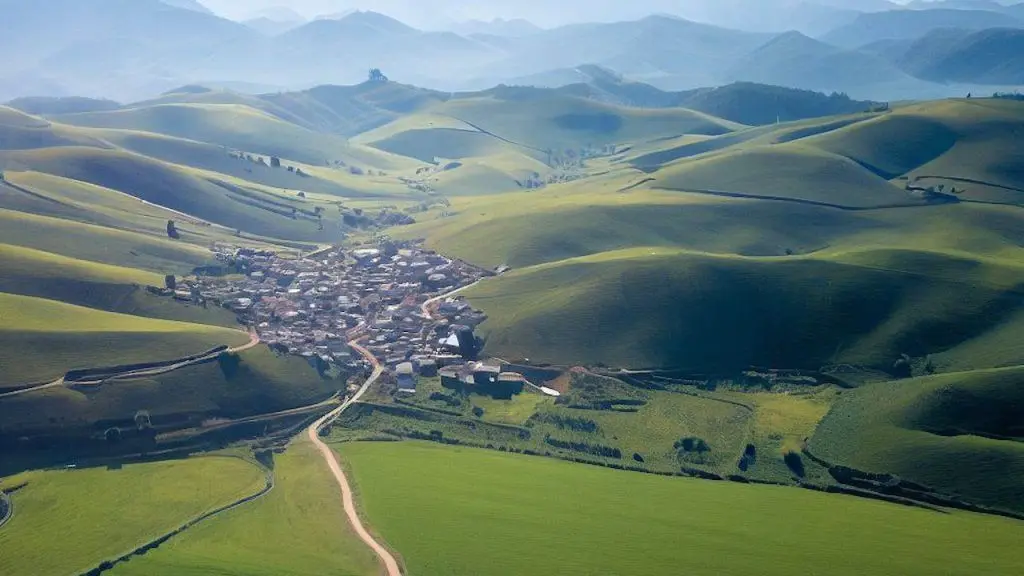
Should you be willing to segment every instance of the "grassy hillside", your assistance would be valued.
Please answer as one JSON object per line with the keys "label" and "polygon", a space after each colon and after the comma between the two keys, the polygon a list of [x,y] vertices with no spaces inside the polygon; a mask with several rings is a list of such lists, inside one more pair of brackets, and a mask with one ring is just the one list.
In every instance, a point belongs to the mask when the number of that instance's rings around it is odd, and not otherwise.
{"label": "grassy hillside", "polygon": [[891,473],[949,494],[994,507],[1022,511],[1017,480],[1024,471],[1024,447],[1020,442],[1024,435],[1019,416],[1024,402],[1024,370],[1017,368],[937,375],[936,376],[867,386],[844,394],[819,426],[809,444],[814,454],[831,462],[870,472]]}
{"label": "grassy hillside", "polygon": [[154,318],[237,327],[237,321],[234,314],[219,308],[205,308],[153,295],[145,291],[145,286],[163,286],[164,276],[135,269],[108,265],[65,257],[56,254],[8,245],[0,244],[0,267],[6,272],[0,280],[0,292],[26,296],[34,296],[97,309]]}
{"label": "grassy hillside", "polygon": [[[236,362],[212,362],[191,366],[161,375],[118,381],[84,391],[58,387],[0,399],[1,428],[5,435],[31,433],[54,436],[79,434],[84,431],[95,433],[99,422],[130,422],[138,410],[149,410],[154,425],[168,428],[199,427],[207,420],[222,418],[241,418],[293,409],[323,401],[345,386],[345,381],[322,377],[303,359],[297,357],[279,358],[263,346],[240,353]],[[153,360],[159,349],[154,349],[142,360]]]}
{"label": "grassy hillside", "polygon": [[872,252],[861,254],[858,261],[836,256],[761,258],[710,255],[655,247],[602,253],[523,269],[479,285],[466,296],[489,315],[484,327],[487,351],[498,356],[561,363],[600,363],[638,367],[678,367],[699,370],[737,370],[749,365],[815,368],[834,362],[864,364],[888,370],[901,353],[917,356],[953,348],[1003,324],[1007,314],[1018,310],[1021,269],[995,266],[1000,271],[992,284],[981,280],[966,281],[929,274],[927,270],[956,269],[957,258],[931,253],[926,269],[913,270],[913,252],[880,263]]}
{"label": "grassy hillside", "polygon": [[317,576],[326,570],[349,575],[369,576],[378,573],[378,564],[372,553],[349,529],[344,517],[339,492],[321,457],[308,442],[298,442],[274,457],[275,489],[263,499],[199,525],[155,550],[119,566],[110,573],[114,576],[147,575],[199,576],[215,573],[227,576]]}
{"label": "grassy hillside", "polygon": [[[53,575],[82,573],[172,530],[205,512],[255,493],[264,486],[264,476],[256,465],[236,458],[210,456],[191,459],[128,465],[117,469],[92,468],[88,469],[28,472],[0,480],[0,487],[8,488],[28,483],[13,495],[16,514],[0,533],[0,571],[6,574],[25,574]],[[53,528],[56,524],[62,527],[62,537],[54,539]],[[116,521],[111,521],[111,512],[116,510]]]}
{"label": "grassy hillside", "polygon": [[81,126],[138,130],[164,134],[260,154],[271,155],[319,166],[338,160],[389,170],[409,165],[408,161],[365,150],[350,147],[343,138],[306,129],[247,106],[228,104],[159,104],[112,111],[62,115],[54,118],[60,122]]}
{"label": "grassy hillside", "polygon": [[[737,124],[685,109],[648,109],[624,108],[535,89],[507,87],[498,89],[487,95],[456,99],[427,109],[428,115],[417,119],[414,126],[411,118],[399,120],[395,128],[387,125],[360,137],[359,141],[374,144],[388,150],[387,143],[377,144],[379,140],[399,138],[403,133],[414,131],[406,139],[419,135],[425,139],[456,130],[466,142],[489,142],[491,146],[513,145],[532,155],[546,151],[642,141],[685,134],[722,134],[738,128]],[[460,149],[460,155],[487,155],[478,151],[469,154]],[[435,154],[444,157],[461,157],[457,155]],[[456,137],[447,133],[446,138]]]}
{"label": "grassy hillside", "polygon": [[[258,235],[306,241],[328,240],[339,237],[340,231],[336,226],[325,226],[325,230],[318,230],[317,221],[307,203],[294,195],[250,185],[239,185],[212,175],[207,175],[142,156],[121,151],[76,147],[62,147],[26,152],[11,152],[6,154],[8,163],[23,169],[47,173],[120,191],[146,201],[233,229],[239,229]],[[293,217],[292,208],[304,209]]]}
{"label": "grassy hillside", "polygon": [[5,369],[0,381],[1,387],[42,382],[59,377],[71,369],[171,359],[196,353],[224,344],[235,345],[244,343],[248,338],[246,334],[237,330],[106,312],[45,299],[0,293],[0,315],[4,320],[0,335],[3,345],[0,353]]}
{"label": "grassy hillside", "polygon": [[807,139],[804,144],[849,157],[886,178],[938,176],[969,179],[977,182],[949,182],[966,189],[963,198],[1018,204],[1020,200],[1020,190],[1024,189],[1024,175],[1018,170],[1024,160],[1016,143],[1024,126],[1024,102],[970,99],[934,102],[905,107],[877,118]]}
{"label": "grassy hillside", "polygon": [[[1021,524],[1004,519],[961,513],[943,514],[884,503],[794,489],[692,480],[626,473],[549,460],[480,450],[398,442],[338,444],[339,453],[351,466],[367,518],[389,544],[400,550],[411,574],[517,574],[553,571],[562,574],[709,574],[738,573],[787,574],[821,564],[836,574],[923,574],[948,571],[965,574],[1013,574],[1022,560],[1016,541],[1020,536]],[[434,528],[425,532],[419,527],[427,518]]]}
{"label": "grassy hillside", "polygon": [[729,153],[669,166],[655,174],[652,187],[680,190],[707,190],[761,197],[784,198],[854,208],[921,204],[921,201],[845,157],[822,152],[813,148],[790,144]]}

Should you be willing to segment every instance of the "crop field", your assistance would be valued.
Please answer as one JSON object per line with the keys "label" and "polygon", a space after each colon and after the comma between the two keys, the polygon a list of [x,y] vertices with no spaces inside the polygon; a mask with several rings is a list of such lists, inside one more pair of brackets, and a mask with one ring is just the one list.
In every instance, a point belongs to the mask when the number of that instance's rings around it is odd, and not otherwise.
{"label": "crop field", "polygon": [[9,488],[28,483],[12,495],[15,508],[14,516],[0,532],[0,573],[60,576],[84,572],[172,530],[203,513],[255,493],[264,486],[264,475],[256,465],[237,458],[211,456],[142,464],[130,464],[118,469],[95,468],[72,470],[30,472],[0,480],[0,487]]}
{"label": "crop field", "polygon": [[558,573],[567,575],[602,574],[791,574],[820,568],[836,575],[1017,574],[1024,557],[1018,543],[1024,535],[1024,522],[957,512],[946,514],[846,496],[831,495],[797,489],[662,477],[602,469],[539,458],[410,442],[355,442],[335,445],[345,462],[351,467],[365,516],[388,543],[400,551],[410,574],[429,575]]}
{"label": "crop field", "polygon": [[212,574],[223,576],[318,576],[326,573],[350,576],[372,576],[378,573],[377,561],[370,550],[350,531],[343,512],[339,491],[320,455],[304,438],[290,446],[287,451],[274,457],[276,487],[263,498],[200,524],[143,556],[134,558],[110,571],[110,576],[206,576]]}

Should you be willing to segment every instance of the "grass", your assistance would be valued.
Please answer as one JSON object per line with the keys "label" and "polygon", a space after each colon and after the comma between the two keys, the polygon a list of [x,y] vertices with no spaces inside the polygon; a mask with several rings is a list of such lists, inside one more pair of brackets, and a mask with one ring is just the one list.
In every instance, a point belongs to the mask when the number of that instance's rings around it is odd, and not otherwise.
{"label": "grass", "polygon": [[323,165],[326,160],[339,160],[393,170],[401,160],[367,150],[353,150],[343,138],[310,130],[275,117],[251,107],[239,104],[153,104],[113,111],[63,115],[55,118],[59,122],[85,127],[136,130],[163,134],[259,154],[270,155],[315,165]]}
{"label": "grass", "polygon": [[273,193],[256,186],[235,186],[225,177],[220,178],[126,151],[84,147],[64,147],[8,153],[10,161],[22,169],[47,173],[119,191],[146,201],[233,229],[239,229],[255,235],[302,241],[330,241],[340,238],[340,229],[326,222],[323,230],[318,229],[317,219],[310,215],[299,213],[294,219],[291,208],[306,208],[297,196]]}
{"label": "grass", "polygon": [[[857,262],[849,253],[767,258],[724,256],[652,247],[604,253],[526,268],[486,281],[465,294],[470,301],[489,315],[482,327],[487,337],[486,351],[499,357],[565,364],[585,363],[635,367],[676,367],[699,371],[740,370],[752,365],[816,368],[829,363],[851,363],[888,369],[902,353],[918,356],[954,349],[1002,326],[1019,303],[1020,268],[1003,262],[986,263],[941,253],[899,253],[893,260],[887,252],[864,251]],[[970,278],[942,272],[963,265],[965,270],[992,270],[994,281],[975,271]],[[1016,330],[1005,329],[1000,335],[1008,339]]]}
{"label": "grass", "polygon": [[1020,500],[1018,477],[1024,472],[1024,430],[1020,426],[1024,369],[1014,368],[956,373],[885,383],[872,384],[844,393],[818,427],[809,445],[814,454],[831,462],[871,472],[890,473],[975,502],[1022,512],[1024,508]]}
{"label": "grass", "polygon": [[653,187],[675,190],[707,190],[742,194],[758,197],[772,197],[824,203],[852,208],[920,204],[921,201],[845,157],[794,144],[788,144],[771,147],[759,147],[732,153],[726,153],[669,166],[653,174]]}
{"label": "grass", "polygon": [[[77,390],[61,387],[0,399],[0,430],[9,435],[31,432],[48,435],[92,434],[100,422],[129,421],[140,408],[150,412],[154,426],[166,426],[170,429],[200,427],[204,421],[221,418],[240,418],[298,408],[325,400],[344,386],[344,380],[324,379],[302,359],[296,357],[278,358],[263,346],[239,354],[240,362],[234,370],[227,370],[217,362],[195,365],[157,376],[112,382],[92,389]],[[143,360],[161,359],[158,348],[149,352]],[[123,352],[112,360],[121,361],[132,358]]]}
{"label": "grass", "polygon": [[283,454],[275,455],[276,488],[262,499],[198,525],[157,549],[119,566],[109,573],[113,576],[156,575],[191,576],[217,574],[223,576],[311,576],[329,573],[349,576],[378,574],[376,559],[347,526],[338,489],[321,457],[308,442],[303,440],[294,444]]}
{"label": "grass", "polygon": [[787,488],[670,478],[613,471],[549,460],[470,449],[402,442],[398,443],[345,443],[336,448],[352,468],[364,513],[389,544],[400,550],[410,573],[426,575],[559,573],[564,574],[713,574],[734,573],[787,574],[824,567],[832,574],[1015,574],[1024,557],[1015,544],[1024,533],[1024,524],[1006,519],[961,513],[943,514],[867,500]]}
{"label": "grass", "polygon": [[[210,456],[179,460],[127,465],[119,469],[94,468],[77,470],[28,472],[0,481],[0,485],[11,487],[27,481],[26,486],[12,495],[16,509],[14,517],[0,532],[0,574],[62,575],[84,572],[174,529],[205,512],[256,492],[263,486],[264,477],[257,467],[240,459]],[[59,525],[59,535],[53,531]]]}
{"label": "grass", "polygon": [[45,299],[0,293],[0,317],[3,327],[0,331],[0,361],[5,367],[0,383],[4,387],[36,383],[56,378],[73,369],[171,359],[196,353],[224,344],[237,345],[247,341],[247,335],[237,330],[197,324],[147,318],[101,311]]}

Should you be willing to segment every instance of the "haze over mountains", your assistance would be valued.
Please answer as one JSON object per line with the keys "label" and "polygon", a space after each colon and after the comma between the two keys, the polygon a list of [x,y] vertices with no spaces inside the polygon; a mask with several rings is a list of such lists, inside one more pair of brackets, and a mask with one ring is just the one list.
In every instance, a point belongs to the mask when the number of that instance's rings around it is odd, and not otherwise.
{"label": "haze over mountains", "polygon": [[[480,90],[502,83],[559,87],[574,82],[574,69],[591,63],[665,90],[682,90],[747,81],[813,90],[846,92],[856,98],[882,100],[938,97],[1024,85],[1024,67],[1018,58],[1024,15],[1023,4],[1005,6],[991,2],[916,3],[908,9],[883,2],[859,5],[860,12],[841,2],[752,1],[694,2],[674,7],[653,2],[640,5],[645,14],[673,8],[674,14],[638,15],[630,20],[570,24],[546,29],[524,18],[449,21],[439,7],[437,25],[419,28],[378,12],[344,11],[316,17],[302,11],[302,7],[249,6],[237,22],[215,15],[209,8],[223,13],[227,3],[189,0],[94,0],[86,6],[74,0],[0,1],[7,17],[0,24],[0,53],[18,55],[0,62],[0,100],[36,95],[105,97],[125,101],[149,98],[183,84],[208,84],[258,92],[301,89],[323,84],[351,84],[361,81],[370,67],[381,68],[391,79],[444,91]],[[586,11],[588,19],[617,12],[601,2]],[[519,12],[536,14],[535,3],[525,3]]]}

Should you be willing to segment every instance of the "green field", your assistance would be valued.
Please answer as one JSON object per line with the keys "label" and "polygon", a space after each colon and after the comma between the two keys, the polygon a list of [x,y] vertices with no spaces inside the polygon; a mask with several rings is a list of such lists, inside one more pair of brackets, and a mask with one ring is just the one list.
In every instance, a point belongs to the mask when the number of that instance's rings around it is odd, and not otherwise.
{"label": "green field", "polygon": [[116,469],[95,468],[76,470],[30,472],[0,480],[0,486],[10,488],[27,482],[27,486],[12,494],[16,514],[0,531],[0,573],[54,576],[82,573],[171,531],[203,513],[255,493],[264,486],[264,474],[253,464],[236,458],[209,456],[188,459],[129,465]]}
{"label": "green field", "polygon": [[796,489],[659,477],[600,469],[544,459],[408,442],[376,443],[338,443],[337,449],[353,471],[365,514],[388,543],[400,551],[410,573],[425,575],[558,573],[563,574],[712,574],[735,573],[784,574],[827,568],[829,574],[1016,574],[1024,558],[1017,543],[1024,534],[1024,524],[1006,519],[962,513],[944,514],[844,496],[829,495]]}
{"label": "green field", "polygon": [[378,573],[376,557],[350,531],[343,513],[339,491],[322,458],[305,439],[295,443],[283,454],[275,455],[276,488],[264,498],[199,525],[144,556],[134,558],[110,572],[111,576],[203,576],[214,574],[226,576],[313,576],[327,573],[349,576],[370,576]]}

